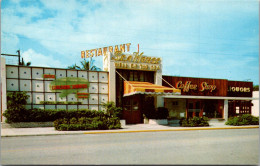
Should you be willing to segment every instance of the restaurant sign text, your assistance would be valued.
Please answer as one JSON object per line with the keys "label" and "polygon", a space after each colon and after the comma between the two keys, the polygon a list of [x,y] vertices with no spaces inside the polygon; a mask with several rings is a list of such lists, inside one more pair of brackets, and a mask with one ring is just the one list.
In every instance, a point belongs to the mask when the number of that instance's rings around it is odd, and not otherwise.
{"label": "restaurant sign text", "polygon": [[115,67],[118,68],[125,69],[142,70],[146,70],[153,71],[160,70],[160,68],[161,58],[144,56],[143,53],[134,52],[133,54],[128,55],[121,53],[123,52],[117,51],[119,52],[115,52],[113,56],[112,54],[111,61],[112,59],[115,63]]}

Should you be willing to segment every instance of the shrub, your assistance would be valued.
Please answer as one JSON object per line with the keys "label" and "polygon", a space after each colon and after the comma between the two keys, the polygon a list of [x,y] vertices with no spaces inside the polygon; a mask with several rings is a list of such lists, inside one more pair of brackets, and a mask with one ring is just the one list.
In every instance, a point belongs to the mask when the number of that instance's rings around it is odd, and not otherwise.
{"label": "shrub", "polygon": [[186,119],[184,118],[181,119],[180,122],[179,122],[182,127],[196,127],[209,126],[208,119],[207,117],[198,117],[194,116],[196,117]]}
{"label": "shrub", "polygon": [[120,119],[116,117],[112,117],[114,118],[109,118],[108,125],[108,129],[117,129],[121,128],[121,126]]}
{"label": "shrub", "polygon": [[243,114],[243,115],[235,117],[230,117],[226,123],[224,124],[229,125],[239,126],[244,125],[259,125],[259,118],[257,117],[252,116],[251,114]]}
{"label": "shrub", "polygon": [[104,116],[102,117],[98,117],[90,118],[84,117],[78,118],[78,119],[74,117],[70,119],[65,118],[61,119],[58,119],[54,121],[54,126],[56,130],[100,130],[113,129],[117,129],[121,128],[120,119],[116,117],[109,118]]}
{"label": "shrub", "polygon": [[12,92],[7,94],[7,110],[2,114],[6,117],[6,121],[7,123],[23,121],[25,117],[26,111],[25,106],[27,103],[27,101],[26,100],[30,97],[25,93],[27,92]]}
{"label": "shrub", "polygon": [[10,109],[4,113],[4,115],[7,119],[7,123],[16,122],[42,122],[53,121],[60,118],[70,118],[68,119],[75,117],[75,118],[86,117],[92,118],[97,117],[104,117],[102,116],[109,117],[105,113],[101,111],[97,111],[85,109],[76,110],[72,110],[58,109],[60,110],[53,109],[49,109],[45,110],[41,109],[29,109],[27,111],[24,107],[23,111],[20,111],[20,112],[15,109],[12,108]]}
{"label": "shrub", "polygon": [[116,107],[114,102],[110,101],[112,102],[102,103],[101,105],[105,110],[106,114],[108,114],[108,116],[113,117],[117,117],[121,119],[122,119],[122,114],[123,116],[122,111],[124,110],[120,107]]}

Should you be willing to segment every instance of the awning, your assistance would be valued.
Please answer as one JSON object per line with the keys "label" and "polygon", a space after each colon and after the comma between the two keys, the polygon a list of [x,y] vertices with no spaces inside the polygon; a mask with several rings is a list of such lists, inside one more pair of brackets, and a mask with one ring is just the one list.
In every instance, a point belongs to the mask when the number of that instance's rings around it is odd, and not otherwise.
{"label": "awning", "polygon": [[163,86],[153,84],[148,82],[130,81],[124,81],[124,97],[136,94],[140,94],[155,95],[163,95],[161,96],[168,95],[172,95],[181,94],[181,90],[175,88],[171,88]]}

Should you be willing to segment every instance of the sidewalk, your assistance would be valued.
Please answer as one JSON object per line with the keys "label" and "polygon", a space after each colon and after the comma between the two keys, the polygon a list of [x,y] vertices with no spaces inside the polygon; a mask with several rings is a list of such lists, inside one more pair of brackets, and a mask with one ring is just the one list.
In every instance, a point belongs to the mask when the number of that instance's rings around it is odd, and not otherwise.
{"label": "sidewalk", "polygon": [[54,129],[54,127],[29,128],[1,128],[1,137],[23,136],[35,136],[54,135],[63,135],[84,134],[96,134],[121,133],[142,132],[152,132],[173,131],[178,131],[199,130],[211,130],[232,129],[244,129],[255,128],[259,128],[259,125],[241,126],[230,126],[226,125],[223,123],[211,123],[210,126],[206,127],[190,127],[168,126],[152,124],[139,124],[122,126],[122,129],[110,130],[95,130],[73,131],[58,131]]}

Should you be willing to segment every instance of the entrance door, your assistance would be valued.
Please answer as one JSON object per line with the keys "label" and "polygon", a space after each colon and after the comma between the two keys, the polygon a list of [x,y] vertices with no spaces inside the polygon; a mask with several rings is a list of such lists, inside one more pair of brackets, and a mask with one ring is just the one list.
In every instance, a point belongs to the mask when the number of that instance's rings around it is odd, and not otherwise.
{"label": "entrance door", "polygon": [[142,119],[143,119],[141,115],[141,104],[140,95],[132,95],[134,96],[125,97],[123,101],[123,109],[124,109],[123,113],[123,117],[126,121],[126,124],[132,124],[143,123]]}
{"label": "entrance door", "polygon": [[201,111],[204,111],[200,108],[202,108],[202,105],[201,100],[188,100],[187,103],[187,118],[196,116],[198,117],[202,115],[200,115]]}

